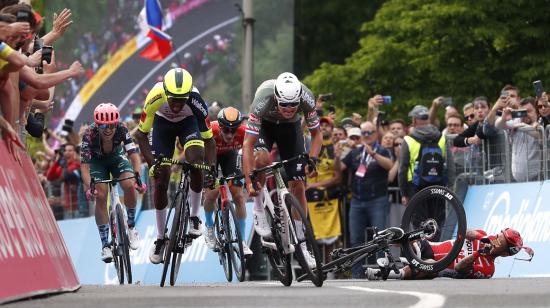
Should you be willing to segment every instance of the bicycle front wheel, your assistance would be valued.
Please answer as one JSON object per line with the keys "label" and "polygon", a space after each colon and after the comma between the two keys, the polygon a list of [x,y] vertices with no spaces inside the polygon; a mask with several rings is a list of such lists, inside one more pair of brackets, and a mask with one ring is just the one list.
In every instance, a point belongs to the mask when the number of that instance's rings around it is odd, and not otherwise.
{"label": "bicycle front wheel", "polygon": [[[119,246],[122,251],[122,255],[120,256],[121,260],[119,266],[124,266],[126,271],[126,275],[127,283],[130,284],[132,283],[132,275],[130,257],[129,247],[128,230],[126,223],[125,224],[123,209],[121,205],[117,204],[115,208],[118,229],[117,230],[118,236]],[[122,276],[121,284],[123,284],[123,278]]]}
{"label": "bicycle front wheel", "polygon": [[245,259],[243,249],[243,243],[242,236],[236,216],[235,211],[235,206],[234,202],[227,201],[224,206],[225,210],[224,212],[226,228],[225,229],[227,233],[227,238],[229,246],[229,253],[231,261],[232,266],[235,272],[237,279],[242,283],[245,279]]}
{"label": "bicycle front wheel", "polygon": [[[186,203],[182,204],[182,208],[180,220],[180,227],[177,234],[177,239],[175,247],[175,251],[172,252],[172,261],[170,278],[170,282],[171,286],[174,286],[178,276],[179,270],[181,264],[181,260],[187,246],[187,241],[191,241],[187,236],[189,225],[189,217],[190,215],[188,202],[186,201]],[[187,198],[183,199],[187,200]]]}
{"label": "bicycle front wheel", "polygon": [[124,284],[124,267],[122,259],[119,252],[119,239],[118,241],[119,236],[117,226],[116,218],[114,212],[111,212],[109,222],[110,222],[111,238],[111,248],[113,257],[113,261],[118,280],[119,280],[119,284]]}
{"label": "bicycle front wheel", "polygon": [[[430,186],[416,193],[410,200],[403,215],[401,227],[408,236],[402,240],[403,253],[413,267],[420,271],[428,273],[436,273],[446,268],[455,260],[463,246],[465,239],[467,225],[465,212],[462,203],[452,191],[442,186]],[[452,246],[447,252],[434,255],[431,244],[446,241]]]}
{"label": "bicycle front wheel", "polygon": [[[315,239],[312,227],[297,199],[289,193],[284,196],[284,200],[291,217],[292,227],[296,232],[295,233],[298,237],[293,240],[296,244],[295,251],[295,255],[303,270],[308,274],[309,278],[315,286],[320,287],[323,285],[324,277],[322,270],[322,265],[321,261],[322,257],[318,246]],[[312,257],[315,259],[315,268],[311,267],[305,259]],[[302,221],[301,226],[301,230],[299,230],[296,221]],[[305,238],[299,238],[301,233]],[[306,256],[305,254],[309,254],[311,256]]]}
{"label": "bicycle front wheel", "polygon": [[214,228],[216,240],[218,245],[217,250],[220,263],[223,267],[227,282],[231,282],[233,277],[231,261],[229,250],[230,242],[229,244],[227,225],[226,220],[226,216],[220,208],[215,211],[215,221]]}
{"label": "bicycle front wheel", "polygon": [[[177,239],[177,234],[179,229],[181,216],[182,206],[182,193],[178,192],[172,206],[175,207],[174,215],[172,220],[172,224],[169,237],[166,240],[164,252],[163,257],[163,270],[160,283],[160,286],[163,287],[164,285],[167,273],[170,263],[172,251],[174,250]],[[170,217],[167,217],[166,224],[167,225]]]}
{"label": "bicycle front wheel", "polygon": [[275,274],[281,283],[285,286],[290,286],[292,282],[293,276],[291,268],[292,254],[285,254],[279,229],[281,225],[278,218],[274,217],[268,209],[264,209],[265,211],[268,222],[271,227],[272,231],[273,242],[276,244],[276,250],[269,248],[265,248],[268,259],[273,270]]}

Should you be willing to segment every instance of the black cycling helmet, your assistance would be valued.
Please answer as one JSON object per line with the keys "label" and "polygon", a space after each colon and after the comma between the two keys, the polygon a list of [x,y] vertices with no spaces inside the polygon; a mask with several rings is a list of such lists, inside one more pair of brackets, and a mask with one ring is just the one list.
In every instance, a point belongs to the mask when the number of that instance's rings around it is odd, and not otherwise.
{"label": "black cycling helmet", "polygon": [[240,126],[243,120],[243,118],[240,111],[237,109],[233,107],[227,107],[222,109],[221,109],[217,117],[218,123],[222,126],[230,128],[236,128]]}

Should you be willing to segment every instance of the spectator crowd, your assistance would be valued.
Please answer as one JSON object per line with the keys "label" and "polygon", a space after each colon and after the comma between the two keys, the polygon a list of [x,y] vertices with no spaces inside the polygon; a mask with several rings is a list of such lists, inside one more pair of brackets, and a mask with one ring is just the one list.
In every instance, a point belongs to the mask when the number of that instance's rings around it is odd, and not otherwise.
{"label": "spectator crowd", "polygon": [[[380,110],[388,101],[379,94],[369,99],[367,115],[355,113],[336,121],[336,110],[329,105],[330,95],[319,95],[317,101],[323,139],[317,177],[308,179],[306,194],[316,237],[328,251],[335,245],[354,246],[362,243],[370,236],[369,227],[381,229],[391,224],[391,213],[401,211],[413,195],[421,189],[430,185],[448,185],[463,199],[468,183],[519,182],[547,179],[547,126],[550,122],[550,107],[547,93],[539,93],[535,96],[522,98],[517,87],[506,85],[501,90],[497,100],[492,102],[485,96],[474,97],[470,102],[452,102],[451,98],[437,97],[430,104],[413,106],[406,119],[389,118]],[[84,196],[80,174],[79,147],[86,124],[76,129],[71,121],[66,121],[60,134],[47,128],[57,85],[67,82],[77,90],[105,60],[105,55],[110,54],[128,38],[128,34],[115,27],[98,40],[88,32],[79,43],[80,59],[62,70],[56,63],[55,44],[72,24],[71,11],[66,9],[53,16],[51,32],[41,37],[37,36],[44,20],[28,5],[6,0],[0,2],[0,126],[3,139],[14,160],[19,161],[22,149],[29,152],[54,213],[58,219],[89,216],[94,212]],[[196,54],[186,53],[182,65],[196,74],[208,67],[209,57],[226,50],[232,39],[229,35],[217,36]],[[140,117],[125,117],[125,123],[129,130],[134,130]],[[352,277],[359,278],[365,274],[358,263],[352,270]],[[216,116],[222,104],[215,102],[209,108],[209,113]],[[152,207],[149,192],[143,199],[143,208]],[[144,97],[135,97],[129,106],[140,106]],[[69,100],[76,92],[62,93],[62,100]],[[443,122],[438,120],[438,111],[444,107]],[[90,67],[85,71],[81,63]]]}

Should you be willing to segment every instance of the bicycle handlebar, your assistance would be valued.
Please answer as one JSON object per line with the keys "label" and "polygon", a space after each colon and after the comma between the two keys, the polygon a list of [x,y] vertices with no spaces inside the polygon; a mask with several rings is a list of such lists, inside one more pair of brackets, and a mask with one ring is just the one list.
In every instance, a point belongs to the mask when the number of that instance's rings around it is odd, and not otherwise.
{"label": "bicycle handlebar", "polygon": [[157,166],[164,164],[177,165],[182,166],[185,171],[187,171],[191,169],[194,169],[206,171],[213,173],[214,171],[212,166],[204,165],[206,164],[194,163],[189,163],[185,161],[181,161],[173,159],[163,157],[161,154],[154,165]]}
{"label": "bicycle handlebar", "polygon": [[292,158],[278,162],[275,162],[267,166],[251,171],[250,175],[253,179],[258,173],[273,169],[277,169],[282,167],[286,164],[292,162],[296,160],[305,160],[309,166],[315,168],[315,164],[312,159],[311,159],[307,153],[302,153]]}
{"label": "bicycle handlebar", "polygon": [[94,191],[95,189],[95,185],[98,184],[104,183],[105,184],[115,184],[122,181],[136,178],[136,175],[132,175],[132,176],[124,178],[118,179],[103,180],[97,181],[93,178],[91,179],[90,186],[91,191]]}

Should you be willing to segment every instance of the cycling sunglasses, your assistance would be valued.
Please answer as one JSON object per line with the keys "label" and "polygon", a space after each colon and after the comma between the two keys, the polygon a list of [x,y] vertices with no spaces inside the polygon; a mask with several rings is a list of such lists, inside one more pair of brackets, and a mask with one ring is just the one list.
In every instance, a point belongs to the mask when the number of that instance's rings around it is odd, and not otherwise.
{"label": "cycling sunglasses", "polygon": [[98,127],[103,130],[108,128],[113,129],[116,127],[116,123],[111,123],[113,124],[98,124]]}
{"label": "cycling sunglasses", "polygon": [[366,130],[361,132],[363,136],[367,137],[372,135],[377,131],[371,130]]}
{"label": "cycling sunglasses", "polygon": [[222,132],[225,134],[235,134],[238,128],[221,127]]}
{"label": "cycling sunglasses", "polygon": [[283,108],[297,108],[299,106],[300,102],[282,102],[278,101],[278,105]]}

